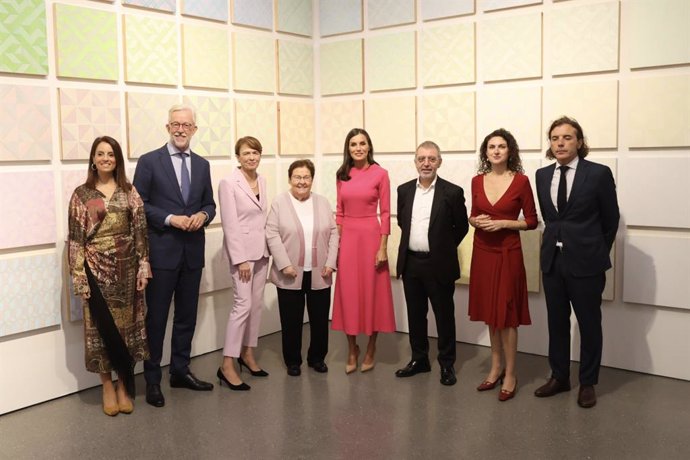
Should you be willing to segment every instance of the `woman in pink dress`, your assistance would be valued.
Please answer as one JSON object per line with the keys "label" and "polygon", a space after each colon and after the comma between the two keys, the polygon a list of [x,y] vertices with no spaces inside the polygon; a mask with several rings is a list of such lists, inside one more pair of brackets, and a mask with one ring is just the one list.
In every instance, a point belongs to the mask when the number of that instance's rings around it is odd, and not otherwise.
{"label": "woman in pink dress", "polygon": [[[472,208],[469,222],[475,229],[470,276],[469,301],[469,313],[471,321],[483,321],[489,326],[492,357],[491,369],[486,379],[476,388],[479,392],[493,389],[499,380],[503,383],[498,399],[504,401],[513,398],[516,390],[515,361],[517,350],[517,326],[531,324],[528,307],[527,285],[519,231],[533,229],[537,226],[536,208],[528,178],[523,172],[517,143],[512,134],[504,129],[499,129],[486,136],[480,148],[480,161],[479,174],[472,179]],[[505,361],[505,368],[501,369],[503,357]],[[518,219],[521,211],[525,219]]]}
{"label": "woman in pink dress", "polygon": [[360,350],[356,342],[356,336],[362,332],[370,337],[360,371],[365,372],[371,370],[375,364],[376,341],[378,332],[395,332],[395,327],[391,283],[387,257],[387,242],[390,231],[390,185],[387,171],[378,165],[373,158],[374,150],[368,133],[362,129],[354,128],[347,134],[344,147],[343,163],[337,172],[337,194],[336,223],[341,235],[332,320],[332,329],[344,331],[348,338],[349,355],[345,370],[348,375],[356,369]]}

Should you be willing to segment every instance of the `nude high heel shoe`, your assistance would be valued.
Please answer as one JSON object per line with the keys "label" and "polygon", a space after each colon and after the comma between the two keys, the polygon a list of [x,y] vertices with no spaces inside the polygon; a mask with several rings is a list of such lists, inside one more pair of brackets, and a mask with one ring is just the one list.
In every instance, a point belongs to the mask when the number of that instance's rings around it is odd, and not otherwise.
{"label": "nude high heel shoe", "polygon": [[[356,344],[355,351],[355,360],[354,364],[346,363],[345,370],[346,374],[350,374],[356,370],[357,368],[357,364],[360,352],[359,346],[357,345]],[[349,362],[349,357],[348,360]]]}

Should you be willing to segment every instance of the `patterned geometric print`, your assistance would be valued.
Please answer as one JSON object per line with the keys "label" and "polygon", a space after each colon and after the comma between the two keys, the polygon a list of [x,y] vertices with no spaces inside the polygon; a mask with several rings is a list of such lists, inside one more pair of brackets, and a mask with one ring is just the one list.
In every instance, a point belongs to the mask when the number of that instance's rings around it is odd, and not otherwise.
{"label": "patterned geometric print", "polygon": [[96,137],[107,135],[112,137],[122,143],[123,139],[122,135],[120,95],[117,91],[86,90],[71,88],[59,88],[62,160],[88,159],[92,143]]}
{"label": "patterned geometric print", "polygon": [[483,81],[494,81],[538,77],[542,75],[541,64],[542,48],[541,39],[542,35],[541,14],[532,14],[521,16],[514,16],[483,21],[479,25],[478,37],[480,62],[480,76]]}
{"label": "patterned geometric print", "polygon": [[0,124],[3,128],[3,134],[0,138],[0,161],[23,161],[50,160],[52,156],[50,94],[48,88],[40,87],[5,85],[0,85],[0,104],[3,108],[0,112]]}
{"label": "patterned geometric print", "polygon": [[490,11],[517,7],[543,3],[542,0],[483,0],[481,3],[483,11]]}
{"label": "patterned geometric print", "polygon": [[278,40],[279,48],[278,60],[279,64],[279,93],[310,96],[313,94],[313,50],[311,45],[301,43]]}
{"label": "patterned geometric print", "polygon": [[125,40],[125,80],[129,82],[149,83],[167,85],[176,85],[178,81],[178,38],[176,24],[170,21],[163,21],[142,16],[125,15],[123,24]]}
{"label": "patterned geometric print", "polygon": [[625,2],[623,6],[627,21],[628,38],[625,52],[629,58],[630,68],[638,68],[690,63],[690,26],[690,7],[687,0],[658,0],[654,2],[647,1]]}
{"label": "patterned geometric print", "polygon": [[183,84],[187,86],[224,89],[229,89],[229,37],[225,28],[198,26],[183,24]]}
{"label": "patterned geometric print", "polygon": [[277,0],[277,21],[276,28],[278,31],[290,33],[298,35],[308,36],[312,35],[312,0]]}
{"label": "patterned geometric print", "polygon": [[560,9],[547,14],[545,20],[548,33],[547,38],[550,73],[554,75],[574,74],[618,69],[619,5],[617,1],[605,3],[585,5]]}
{"label": "patterned geometric print", "polygon": [[136,158],[148,152],[161,147],[167,141],[169,136],[165,127],[168,117],[168,109],[181,101],[178,95],[139,93],[128,92],[126,96],[127,112],[127,133],[129,158]]}
{"label": "patterned geometric print", "polygon": [[278,114],[276,102],[272,100],[237,99],[235,102],[235,140],[245,136],[253,136],[261,141],[263,149],[262,156],[272,156],[278,153],[277,131],[278,123]]}
{"label": "patterned geometric print", "polygon": [[412,88],[416,87],[415,60],[416,55],[415,42],[415,31],[390,34],[372,37],[367,40],[366,53],[366,69],[368,90],[373,91]]}
{"label": "patterned geometric print", "polygon": [[61,77],[68,77],[105,80],[117,80],[119,76],[117,46],[118,48],[116,18],[117,14],[93,9],[60,4],[55,4],[56,28],[56,36],[57,74]]}
{"label": "patterned geometric print", "polygon": [[233,54],[234,60],[233,73],[234,89],[240,91],[266,92],[271,93],[275,92],[276,79],[275,70],[276,47],[275,40],[270,37],[235,33]]}
{"label": "patterned geometric print", "polygon": [[474,13],[474,0],[421,0],[422,18],[425,21],[436,19],[450,17]]}
{"label": "patterned geometric print", "polygon": [[541,87],[523,87],[508,89],[486,89],[477,94],[477,138],[479,143],[492,131],[501,127],[505,128],[513,134],[517,141],[521,150],[541,150],[542,134],[541,111]]}
{"label": "patterned geometric print", "polygon": [[[61,201],[59,204],[59,209],[65,211],[61,217],[63,235],[65,235],[65,240],[68,233],[68,219],[67,212],[72,194],[77,187],[85,182],[88,174],[86,164],[79,167],[81,168],[76,170],[62,171],[61,175],[62,181],[62,186]],[[132,175],[126,174],[131,183]]]}
{"label": "patterned geometric print", "polygon": [[315,132],[314,127],[314,104],[310,102],[306,103],[301,102],[281,101],[279,104],[279,111],[280,155],[297,155],[303,157],[309,157],[314,155],[314,137]]}
{"label": "patterned geometric print", "polygon": [[231,118],[232,110],[231,98],[225,97],[185,96],[182,102],[192,105],[196,110],[196,122],[198,129],[192,140],[192,146],[195,153],[204,156],[227,157],[232,147],[232,122]]}
{"label": "patterned geometric print", "polygon": [[54,181],[53,171],[32,171],[30,172],[0,172],[0,207],[5,215],[13,217],[0,220],[0,249],[4,249],[55,243],[56,239],[56,220]]}
{"label": "patterned geometric print", "polygon": [[371,137],[376,153],[414,152],[416,145],[416,103],[414,96],[404,96],[404,97],[372,99],[365,101],[365,126]]}
{"label": "patterned geometric print", "polygon": [[351,32],[362,31],[362,0],[319,0],[320,30],[321,37]]}
{"label": "patterned geometric print", "polygon": [[332,208],[335,212],[337,195],[336,186],[336,173],[342,162],[342,158],[328,157],[323,157],[316,173],[316,180],[318,183],[320,193],[326,197],[331,205]]}
{"label": "patterned geometric print", "polygon": [[232,0],[233,10],[232,23],[240,25],[250,26],[265,29],[272,30],[273,24],[273,0]]}
{"label": "patterned geometric print", "polygon": [[420,53],[421,57],[420,72],[422,83],[425,87],[467,83],[475,82],[475,36],[473,24],[458,24],[446,26],[436,27],[423,30],[421,34],[421,46]]}
{"label": "patterned geometric print", "polygon": [[44,0],[13,0],[0,2],[0,72],[9,72],[27,74],[47,75],[48,71],[47,41],[46,32],[46,13]]}
{"label": "patterned geometric print", "polygon": [[596,82],[574,83],[549,86],[544,87],[544,112],[542,128],[542,133],[545,133],[552,121],[565,113],[574,118],[586,129],[588,145],[592,148],[617,148],[618,81],[614,80]]}
{"label": "patterned geometric print", "polygon": [[320,59],[321,94],[326,95],[356,93],[361,93],[363,89],[363,45],[361,39],[357,39],[320,44]]}
{"label": "patterned geometric print", "polygon": [[320,116],[321,122],[320,130],[321,136],[321,152],[325,154],[342,154],[343,150],[343,145],[346,134],[353,128],[364,126],[363,111],[363,100],[331,101],[326,100],[321,102],[321,112]]}
{"label": "patterned geometric print", "polygon": [[420,132],[420,139],[430,139],[437,143],[442,151],[475,151],[476,147],[475,138],[475,92],[466,93],[451,93],[428,95],[420,97],[420,111],[421,115]]}
{"label": "patterned geometric print", "polygon": [[205,246],[205,268],[203,271],[200,286],[200,293],[206,293],[229,288],[232,286],[232,280],[229,268],[229,261],[223,246],[223,230],[217,228],[206,231],[205,235],[206,239]]}
{"label": "patterned geometric print", "polygon": [[220,21],[227,22],[228,18],[228,0],[182,0],[182,14],[192,16]]}
{"label": "patterned geometric print", "polygon": [[60,324],[60,272],[57,255],[53,252],[46,254],[0,259],[0,337]]}
{"label": "patterned geometric print", "polygon": [[368,0],[368,25],[369,29],[373,29],[403,24],[407,24],[415,22],[415,0]]}
{"label": "patterned geometric print", "polygon": [[131,5],[140,6],[146,8],[159,10],[171,12],[175,12],[176,8],[176,0],[122,0],[122,3],[126,5]]}

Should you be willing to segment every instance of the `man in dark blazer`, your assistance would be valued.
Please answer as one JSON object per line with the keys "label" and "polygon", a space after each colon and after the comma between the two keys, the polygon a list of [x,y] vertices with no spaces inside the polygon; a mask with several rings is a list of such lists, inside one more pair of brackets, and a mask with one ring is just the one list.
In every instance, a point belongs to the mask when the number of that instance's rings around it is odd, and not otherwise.
{"label": "man in dark blazer", "polygon": [[205,238],[204,229],[215,217],[215,203],[213,198],[209,162],[190,151],[190,141],[197,129],[194,110],[190,106],[176,105],[169,110],[167,129],[171,139],[163,146],[140,157],[137,164],[133,182],[143,200],[147,219],[150,256],[153,276],[146,289],[147,308],[146,326],[151,358],[144,363],[144,373],[147,384],[146,401],[153,406],[163,407],[165,400],[160,388],[162,351],[170,305],[174,295],[175,306],[171,344],[170,386],[205,391],[212,390],[213,385],[196,378],[189,369],[191,345],[196,323],[200,280],[204,263]]}
{"label": "man in dark blazer", "polygon": [[609,254],[615,239],[619,221],[619,211],[613,174],[608,167],[584,160],[589,150],[582,129],[577,121],[567,117],[563,117],[553,122],[549,130],[550,147],[547,151],[547,157],[557,162],[538,170],[536,174],[537,195],[545,225],[541,249],[541,269],[548,314],[550,379],[534,392],[536,397],[548,397],[570,389],[570,326],[571,304],[577,318],[581,337],[578,404],[582,407],[593,407],[596,403],[595,384],[597,384],[602,353],[601,301],[605,283],[605,273],[611,266]]}
{"label": "man in dark blazer", "polygon": [[397,377],[408,377],[431,370],[428,355],[429,347],[427,322],[428,304],[430,300],[435,315],[438,334],[438,360],[441,367],[441,384],[454,385],[457,381],[454,368],[456,357],[456,338],[454,306],[455,281],[461,276],[456,249],[468,231],[469,227],[463,189],[437,176],[437,169],[441,166],[442,160],[439,146],[430,141],[425,141],[417,148],[414,162],[420,177],[398,186],[397,219],[402,232],[397,264],[397,278],[402,276],[408,316],[410,343],[413,355],[407,366],[395,372]]}

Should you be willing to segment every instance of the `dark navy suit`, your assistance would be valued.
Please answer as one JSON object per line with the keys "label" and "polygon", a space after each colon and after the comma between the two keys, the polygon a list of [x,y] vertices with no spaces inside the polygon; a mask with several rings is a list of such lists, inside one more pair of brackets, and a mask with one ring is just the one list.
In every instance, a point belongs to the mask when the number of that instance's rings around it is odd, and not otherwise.
{"label": "dark navy suit", "polygon": [[[161,378],[160,364],[169,309],[174,294],[175,305],[171,346],[170,374],[185,375],[189,372],[191,344],[196,324],[199,288],[204,261],[205,239],[204,229],[215,217],[215,203],[213,197],[209,162],[191,151],[190,159],[191,164],[191,181],[188,202],[184,202],[168,148],[165,146],[141,156],[137,164],[133,182],[144,203],[147,220],[151,263],[153,276],[146,289],[147,310],[146,325],[151,358],[144,363],[146,383],[159,385]],[[187,232],[164,224],[168,215],[183,215],[190,216],[201,211],[209,215],[205,225],[195,232]]]}

